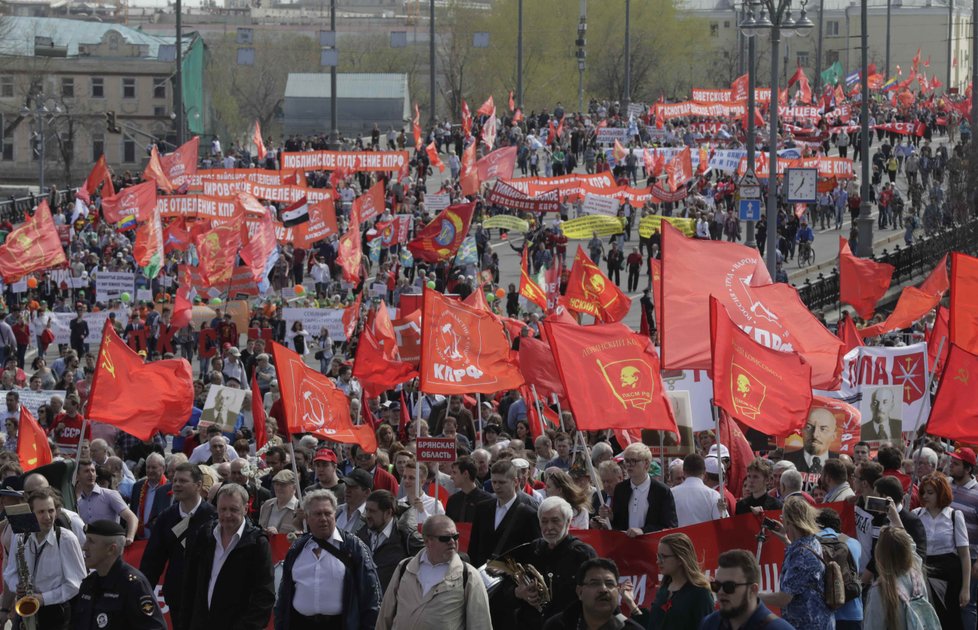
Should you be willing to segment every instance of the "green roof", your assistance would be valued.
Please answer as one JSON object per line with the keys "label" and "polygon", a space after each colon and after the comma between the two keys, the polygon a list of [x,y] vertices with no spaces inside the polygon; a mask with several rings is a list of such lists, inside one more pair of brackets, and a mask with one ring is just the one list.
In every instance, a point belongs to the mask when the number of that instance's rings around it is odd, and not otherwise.
{"label": "green roof", "polygon": [[[140,30],[119,24],[59,18],[9,16],[5,18],[4,35],[0,40],[0,55],[15,56],[34,56],[35,37],[51,38],[53,46],[67,48],[67,57],[78,57],[80,45],[99,45],[110,31],[118,32],[127,44],[145,46],[145,55],[142,59],[157,59],[160,44],[175,44],[175,37],[166,37],[148,34]],[[193,38],[189,33],[184,36],[183,45],[186,51],[190,46]]]}

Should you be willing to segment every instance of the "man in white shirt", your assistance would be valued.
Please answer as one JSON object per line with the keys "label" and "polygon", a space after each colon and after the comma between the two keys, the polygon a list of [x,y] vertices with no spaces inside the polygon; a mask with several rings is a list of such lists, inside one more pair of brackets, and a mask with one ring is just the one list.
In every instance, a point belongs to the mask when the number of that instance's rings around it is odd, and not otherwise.
{"label": "man in white shirt", "polygon": [[703,480],[706,471],[704,458],[696,452],[686,456],[683,463],[684,481],[671,489],[675,505],[679,528],[690,525],[721,518],[720,510],[718,504],[721,500],[720,493],[706,486]]}
{"label": "man in white shirt", "polygon": [[423,462],[417,462],[406,465],[402,474],[400,485],[405,494],[404,498],[400,499],[399,503],[415,510],[417,514],[417,524],[423,524],[428,517],[438,514],[445,514],[445,510],[438,500],[426,494],[423,490],[419,490],[418,477],[426,481],[428,473],[428,466]]}
{"label": "man in white shirt", "polygon": [[[69,601],[78,593],[81,582],[87,574],[79,542],[71,530],[54,526],[61,501],[51,488],[44,488],[32,494],[28,503],[40,526],[40,531],[32,534],[19,534],[12,546],[12,551],[6,558],[3,572],[5,585],[20,598],[26,593],[25,586],[20,580],[20,573],[26,571],[30,578],[34,596],[38,598],[40,607],[35,617],[38,629],[67,627],[70,616]],[[23,547],[24,566],[19,566],[17,549]],[[5,624],[8,611],[0,619]]]}
{"label": "man in white shirt", "polygon": [[[193,450],[188,461],[193,464],[207,463],[208,459],[212,457],[210,439],[217,435],[221,435],[220,428],[214,424],[207,427],[202,443]],[[232,448],[226,448],[226,455],[227,461],[232,462],[238,458],[237,452]],[[226,445],[228,442],[227,438],[223,438]]]}
{"label": "man in white shirt", "polygon": [[345,487],[345,503],[340,505],[335,515],[336,527],[353,535],[365,525],[364,514],[366,500],[373,488],[373,476],[365,470],[355,468],[343,480]]}

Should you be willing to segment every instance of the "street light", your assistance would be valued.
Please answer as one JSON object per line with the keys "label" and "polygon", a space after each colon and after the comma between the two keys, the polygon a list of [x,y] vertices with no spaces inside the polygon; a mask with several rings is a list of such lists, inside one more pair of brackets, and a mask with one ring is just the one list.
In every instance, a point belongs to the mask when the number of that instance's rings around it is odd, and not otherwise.
{"label": "street light", "polygon": [[781,36],[806,35],[814,26],[806,11],[807,0],[800,0],[801,11],[797,22],[791,15],[791,0],[778,0],[777,4],[772,0],[751,0],[745,17],[739,26],[744,35],[750,37],[757,35],[766,30],[770,31],[771,47],[771,90],[769,106],[770,114],[768,175],[767,228],[766,260],[768,270],[772,279],[776,279],[778,198],[777,175],[778,139],[779,47]]}
{"label": "street light", "polygon": [[49,109],[45,103],[49,99],[44,95],[40,94],[35,96],[33,109],[26,106],[21,109],[20,114],[24,117],[31,117],[35,123],[36,129],[35,133],[36,137],[39,168],[39,197],[44,195],[45,183],[46,132],[45,127],[47,117],[62,113],[60,106],[56,105]]}

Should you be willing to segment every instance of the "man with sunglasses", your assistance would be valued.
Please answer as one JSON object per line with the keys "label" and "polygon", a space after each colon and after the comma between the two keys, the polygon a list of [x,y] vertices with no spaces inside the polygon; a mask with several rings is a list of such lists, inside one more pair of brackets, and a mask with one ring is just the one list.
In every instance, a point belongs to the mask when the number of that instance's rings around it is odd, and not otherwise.
{"label": "man with sunglasses", "polygon": [[428,518],[422,527],[425,549],[415,556],[404,560],[399,564],[384,597],[376,626],[377,630],[488,630],[492,628],[486,588],[477,570],[458,556],[458,531],[453,521],[445,515],[435,515]]}
{"label": "man with sunglasses", "polygon": [[717,572],[712,585],[713,592],[717,594],[718,610],[704,619],[699,630],[793,630],[793,626],[770,611],[759,598],[760,582],[760,567],[753,554],[743,550],[730,550],[719,555]]}

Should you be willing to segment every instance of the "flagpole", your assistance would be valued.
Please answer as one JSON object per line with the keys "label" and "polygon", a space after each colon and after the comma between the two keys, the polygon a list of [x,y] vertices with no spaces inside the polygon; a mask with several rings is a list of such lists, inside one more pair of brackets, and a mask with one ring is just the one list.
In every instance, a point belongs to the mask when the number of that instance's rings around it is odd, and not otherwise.
{"label": "flagpole", "polygon": [[[917,438],[918,433],[920,429],[920,425],[924,404],[921,402],[915,423],[913,433],[909,442],[906,447],[905,458],[911,453],[913,443]],[[925,388],[921,399],[923,402],[923,395],[928,397],[936,374],[936,361],[935,363],[935,370],[927,375]],[[946,337],[940,340],[937,355],[938,361],[942,354],[945,343],[947,339]],[[913,477],[916,477],[916,463],[919,458],[919,454],[920,448],[918,448],[918,455],[914,459],[915,464]],[[928,361],[925,357],[925,363]],[[926,365],[925,369],[930,367]]]}
{"label": "flagpole", "polygon": [[[540,427],[541,434],[545,434],[545,425],[541,403],[537,394],[534,383],[530,385],[531,394],[533,399],[532,402],[537,412],[537,416]],[[562,425],[560,430],[563,430]]]}
{"label": "flagpole", "polygon": [[302,496],[301,481],[297,467],[293,442],[291,434],[289,437],[289,450],[291,461],[291,467],[295,476],[296,494],[301,504]]}
{"label": "flagpole", "polygon": [[475,437],[476,441],[476,449],[482,449],[482,432],[483,426],[481,393],[477,393],[477,414],[478,424],[476,428],[476,433]]}
{"label": "flagpole", "polygon": [[667,460],[664,452],[663,439],[663,430],[657,430],[661,463],[662,469],[663,481],[665,482],[668,478],[668,470],[666,466]]}
{"label": "flagpole", "polygon": [[724,509],[721,511],[725,514],[726,510],[724,468],[722,460],[722,446],[720,440],[720,423],[718,409],[711,398],[711,411],[713,416],[715,427],[715,434],[717,449],[717,458],[719,482],[719,491],[721,499],[724,503]]}
{"label": "flagpole", "polygon": [[600,491],[601,487],[600,480],[592,462],[591,455],[582,431],[578,430],[576,432],[583,447],[586,464],[591,480],[594,485],[595,489]]}

